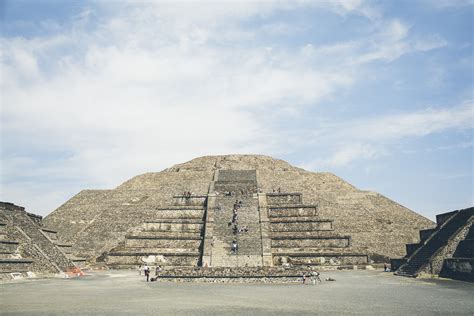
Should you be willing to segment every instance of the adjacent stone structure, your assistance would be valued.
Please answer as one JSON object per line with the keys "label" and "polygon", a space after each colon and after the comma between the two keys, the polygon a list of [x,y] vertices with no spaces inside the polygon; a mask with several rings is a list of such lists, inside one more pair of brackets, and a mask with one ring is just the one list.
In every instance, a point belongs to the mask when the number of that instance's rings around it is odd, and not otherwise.
{"label": "adjacent stone structure", "polygon": [[420,275],[435,275],[468,281],[474,281],[474,208],[470,208],[437,215],[437,228],[426,230],[420,230],[420,243],[410,244],[405,245],[407,253],[405,257],[401,259],[392,259],[392,269],[396,270],[395,274],[405,276],[416,277]]}
{"label": "adjacent stone structure", "polygon": [[86,260],[75,257],[72,253],[72,245],[61,242],[57,237],[56,231],[49,229],[43,225],[41,216],[26,212],[23,207],[17,206],[11,203],[0,202],[0,279],[8,279],[27,275],[32,272],[44,274],[57,273],[66,271],[79,265]]}
{"label": "adjacent stone structure", "polygon": [[[208,267],[231,267],[235,269],[250,267],[257,270],[261,267],[311,265],[349,265],[383,261],[404,254],[404,244],[419,242],[417,230],[435,227],[434,223],[377,193],[359,190],[332,174],[310,172],[294,167],[283,161],[264,156],[247,155],[205,156],[157,173],[149,173],[132,178],[113,190],[83,190],[45,218],[46,224],[56,227],[64,240],[75,245],[75,254],[94,260],[104,260],[109,266],[128,267],[146,263],[178,269],[190,269],[197,266]],[[238,226],[247,228],[246,232],[234,234],[232,220],[235,200],[243,202],[238,210]],[[230,246],[234,240],[238,245],[238,251],[233,253]]]}

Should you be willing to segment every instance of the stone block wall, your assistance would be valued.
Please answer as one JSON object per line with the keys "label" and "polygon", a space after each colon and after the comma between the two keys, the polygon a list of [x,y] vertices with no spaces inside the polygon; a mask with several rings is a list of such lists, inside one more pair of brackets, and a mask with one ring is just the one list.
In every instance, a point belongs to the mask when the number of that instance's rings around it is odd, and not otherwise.
{"label": "stone block wall", "polygon": [[474,272],[471,263],[474,259],[473,254],[466,245],[474,244],[472,237],[474,237],[474,208],[470,208],[442,214],[437,216],[438,226],[434,229],[430,230],[420,231],[421,244],[407,244],[407,255],[401,259],[391,259],[392,270],[396,270],[397,275],[405,276],[436,275],[470,281],[474,281]]}
{"label": "stone block wall", "polygon": [[266,193],[266,201],[270,227],[271,250],[273,259],[272,260],[273,265],[326,265],[367,264],[368,258],[366,254],[356,252],[351,247],[351,237],[338,235],[333,232],[333,220],[321,218],[318,211],[319,207],[315,205],[302,204],[302,195],[299,193]]}
{"label": "stone block wall", "polygon": [[5,273],[23,272],[30,271],[38,273],[57,273],[75,267],[74,264],[56,243],[58,240],[53,230],[43,227],[42,217],[29,213],[25,212],[24,208],[8,203],[0,202],[0,218],[2,226],[0,245],[2,245],[2,258],[0,258],[0,272]]}
{"label": "stone block wall", "polygon": [[109,266],[117,268],[129,267],[128,268],[146,264],[153,266],[159,265],[168,267],[185,266],[196,266],[200,263],[202,247],[203,235],[204,219],[206,200],[201,200],[201,204],[197,206],[191,206],[175,205],[168,208],[161,208],[152,213],[152,220],[146,220],[140,225],[130,229],[126,235],[123,244],[117,246],[105,254],[105,261]]}

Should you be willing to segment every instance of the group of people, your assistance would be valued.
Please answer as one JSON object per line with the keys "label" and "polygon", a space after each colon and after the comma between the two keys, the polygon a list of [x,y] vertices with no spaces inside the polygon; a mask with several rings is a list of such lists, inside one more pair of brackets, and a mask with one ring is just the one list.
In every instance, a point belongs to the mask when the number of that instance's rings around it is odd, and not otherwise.
{"label": "group of people", "polygon": [[[248,228],[245,226],[239,227],[238,222],[238,210],[243,206],[243,202],[238,200],[236,200],[233,206],[232,217],[231,222],[229,222],[229,226],[232,226],[232,231],[235,236],[239,233],[248,232]],[[231,244],[231,249],[232,253],[236,254],[238,251],[238,245],[236,240],[233,240]]]}
{"label": "group of people", "polygon": [[187,191],[183,192],[183,196],[186,198],[190,198],[192,196],[192,192],[189,191],[185,192]]}
{"label": "group of people", "polygon": [[232,216],[231,221],[228,226],[234,225],[237,226],[238,213],[238,209],[243,205],[242,201],[240,201],[236,200],[236,201],[234,204],[232,212]]}
{"label": "group of people", "polygon": [[303,284],[309,284],[316,285],[316,282],[321,283],[320,274],[318,271],[311,271],[307,274],[303,274],[302,278]]}
{"label": "group of people", "polygon": [[[146,282],[149,282],[150,280],[150,274],[151,270],[149,266],[147,265],[143,266],[142,268],[141,264],[139,267],[138,265],[138,271],[139,275],[141,275],[143,271],[146,278]],[[162,271],[162,268],[159,264],[155,269],[155,278],[151,278],[151,281],[156,281],[157,278],[159,273]]]}

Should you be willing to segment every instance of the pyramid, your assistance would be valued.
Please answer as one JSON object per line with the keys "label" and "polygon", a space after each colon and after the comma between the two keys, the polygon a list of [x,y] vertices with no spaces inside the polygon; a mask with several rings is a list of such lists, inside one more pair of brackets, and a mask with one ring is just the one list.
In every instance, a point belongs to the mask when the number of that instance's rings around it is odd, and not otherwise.
{"label": "pyramid", "polygon": [[[117,267],[153,264],[168,266],[264,267],[281,265],[362,264],[370,262],[386,262],[391,257],[402,257],[405,252],[405,244],[419,242],[418,231],[435,227],[434,222],[375,192],[360,190],[331,173],[311,172],[292,166],[284,161],[261,155],[224,155],[200,157],[164,170],[135,176],[112,190],[83,190],[43,219],[47,225],[56,229],[63,240],[74,245],[74,255],[87,258],[91,261],[105,261],[108,265]],[[236,202],[242,202],[237,209],[238,220],[231,222]],[[238,250],[232,249],[232,242],[238,243]],[[236,228],[248,230],[236,233]]]}

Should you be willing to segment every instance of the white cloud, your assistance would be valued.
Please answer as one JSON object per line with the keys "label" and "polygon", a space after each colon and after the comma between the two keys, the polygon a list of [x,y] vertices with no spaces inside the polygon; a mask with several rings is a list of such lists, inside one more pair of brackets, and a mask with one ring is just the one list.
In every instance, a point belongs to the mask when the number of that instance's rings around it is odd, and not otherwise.
{"label": "white cloud", "polygon": [[[428,50],[442,46],[443,40],[437,37],[413,44],[410,37],[410,27],[398,20],[383,20],[379,11],[362,1],[337,1],[308,3],[303,1],[296,4],[288,2],[231,2],[225,5],[209,4],[131,3],[121,4],[99,3],[109,15],[99,18],[91,7],[77,15],[70,26],[56,27],[59,31],[53,35],[33,38],[3,38],[1,64],[4,73],[2,84],[2,166],[1,177],[12,182],[1,189],[7,196],[23,202],[21,197],[38,194],[28,180],[13,183],[11,179],[22,177],[39,181],[44,178],[59,184],[64,178],[97,187],[113,187],[128,177],[141,172],[160,170],[176,162],[207,154],[240,153],[273,153],[287,150],[288,139],[274,137],[280,131],[266,119],[274,115],[296,115],[299,107],[317,106],[360,80],[357,70],[367,62],[392,61],[409,52]],[[375,21],[375,32],[350,41],[319,46],[309,43],[294,48],[276,44],[270,47],[261,44],[261,40],[270,34],[274,36],[298,34],[298,26],[270,21],[271,15],[278,11],[310,7],[322,8],[326,4],[325,9],[343,15],[356,14]],[[373,159],[384,151],[368,142],[363,126],[350,131],[356,139],[350,146],[337,144],[329,159],[332,165],[346,165],[356,158]],[[402,118],[402,123],[385,122],[385,139],[403,131],[407,136],[449,127],[437,111]],[[420,120],[420,116],[432,117],[426,127],[406,128],[407,124]],[[250,28],[244,23],[255,17],[265,20],[265,27]],[[50,207],[32,211],[50,211],[57,199],[51,198]],[[461,124],[462,118],[443,114]],[[369,122],[368,126],[375,126],[377,122]],[[311,142],[302,136],[301,142]],[[57,159],[43,158],[50,155]],[[29,200],[37,203],[39,198]]]}
{"label": "white cloud", "polygon": [[413,48],[417,51],[427,51],[447,46],[448,42],[438,34],[433,34],[435,35],[428,36],[418,40],[413,43]]}
{"label": "white cloud", "polygon": [[421,111],[391,115],[377,116],[365,119],[358,119],[321,126],[313,137],[317,146],[327,150],[326,156],[311,159],[303,164],[304,167],[314,170],[320,170],[329,167],[337,167],[346,166],[357,160],[373,160],[390,154],[390,146],[404,139],[419,137],[454,129],[471,129],[474,124],[474,104],[471,100],[465,103],[451,108],[434,109],[430,108]]}

